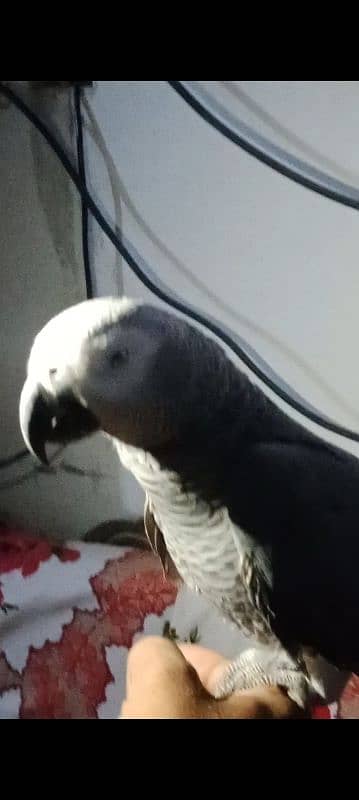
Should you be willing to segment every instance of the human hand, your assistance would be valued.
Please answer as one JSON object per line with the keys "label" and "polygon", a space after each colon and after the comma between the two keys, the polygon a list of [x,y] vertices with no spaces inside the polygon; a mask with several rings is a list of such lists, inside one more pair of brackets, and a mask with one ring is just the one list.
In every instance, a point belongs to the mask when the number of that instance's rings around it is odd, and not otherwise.
{"label": "human hand", "polygon": [[301,712],[282,690],[277,687],[262,687],[233,694],[228,699],[216,700],[212,693],[224,668],[228,665],[228,661],[219,654],[196,645],[178,645],[164,638],[149,637],[143,639],[133,647],[129,655],[127,670],[127,688],[126,697],[121,710],[121,719],[145,718],[180,719],[288,719],[302,716]]}

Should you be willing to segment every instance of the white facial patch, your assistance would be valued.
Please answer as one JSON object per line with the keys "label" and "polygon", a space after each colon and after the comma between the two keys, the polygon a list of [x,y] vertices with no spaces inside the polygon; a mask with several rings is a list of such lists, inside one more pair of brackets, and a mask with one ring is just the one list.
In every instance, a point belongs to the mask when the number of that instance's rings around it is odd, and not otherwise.
{"label": "white facial patch", "polygon": [[48,322],[36,337],[28,362],[28,374],[50,391],[56,371],[69,370],[78,366],[83,343],[98,330],[100,332],[102,328],[112,325],[135,310],[140,304],[136,301],[126,298],[99,298],[81,303],[66,309]]}

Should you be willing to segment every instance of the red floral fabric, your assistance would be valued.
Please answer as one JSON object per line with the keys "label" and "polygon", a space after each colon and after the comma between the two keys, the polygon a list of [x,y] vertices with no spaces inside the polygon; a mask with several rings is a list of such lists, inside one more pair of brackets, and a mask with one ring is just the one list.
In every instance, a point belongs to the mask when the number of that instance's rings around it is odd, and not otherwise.
{"label": "red floral fabric", "polygon": [[[151,553],[83,544],[60,546],[50,541],[31,536],[20,530],[0,529],[0,718],[43,719],[116,718],[122,702],[126,664],[126,654],[137,636],[143,632],[160,633],[167,612],[177,604],[177,586],[164,578],[161,566]],[[337,703],[329,707],[319,706],[313,710],[313,719],[359,718],[359,678],[352,676]]]}

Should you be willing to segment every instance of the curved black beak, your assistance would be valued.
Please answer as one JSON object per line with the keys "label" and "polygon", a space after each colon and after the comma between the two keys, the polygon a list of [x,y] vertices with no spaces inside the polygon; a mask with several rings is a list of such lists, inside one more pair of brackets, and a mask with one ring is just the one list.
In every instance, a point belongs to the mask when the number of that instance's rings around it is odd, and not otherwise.
{"label": "curved black beak", "polygon": [[67,444],[85,437],[100,429],[99,423],[95,416],[76,399],[71,393],[67,392],[55,397],[48,395],[41,385],[32,382],[29,377],[22,390],[19,413],[21,431],[26,445],[29,450],[41,463],[48,465],[48,460],[46,452],[46,444],[51,443]]}

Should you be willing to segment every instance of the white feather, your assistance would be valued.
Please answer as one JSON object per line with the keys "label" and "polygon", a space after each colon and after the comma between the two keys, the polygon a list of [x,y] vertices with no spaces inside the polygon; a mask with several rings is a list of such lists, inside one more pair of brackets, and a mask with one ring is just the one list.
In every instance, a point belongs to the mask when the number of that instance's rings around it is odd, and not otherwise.
{"label": "white feather", "polygon": [[142,450],[114,441],[123,466],[132,473],[147,495],[155,520],[163,534],[168,551],[180,575],[187,586],[205,596],[229,618],[249,634],[266,641],[271,637],[267,622],[252,602],[249,585],[253,576],[245,567],[246,556],[250,556],[250,545],[244,532],[232,522],[227,509],[223,507],[214,511],[193,492],[184,492],[178,474],[163,469],[152,455]]}

